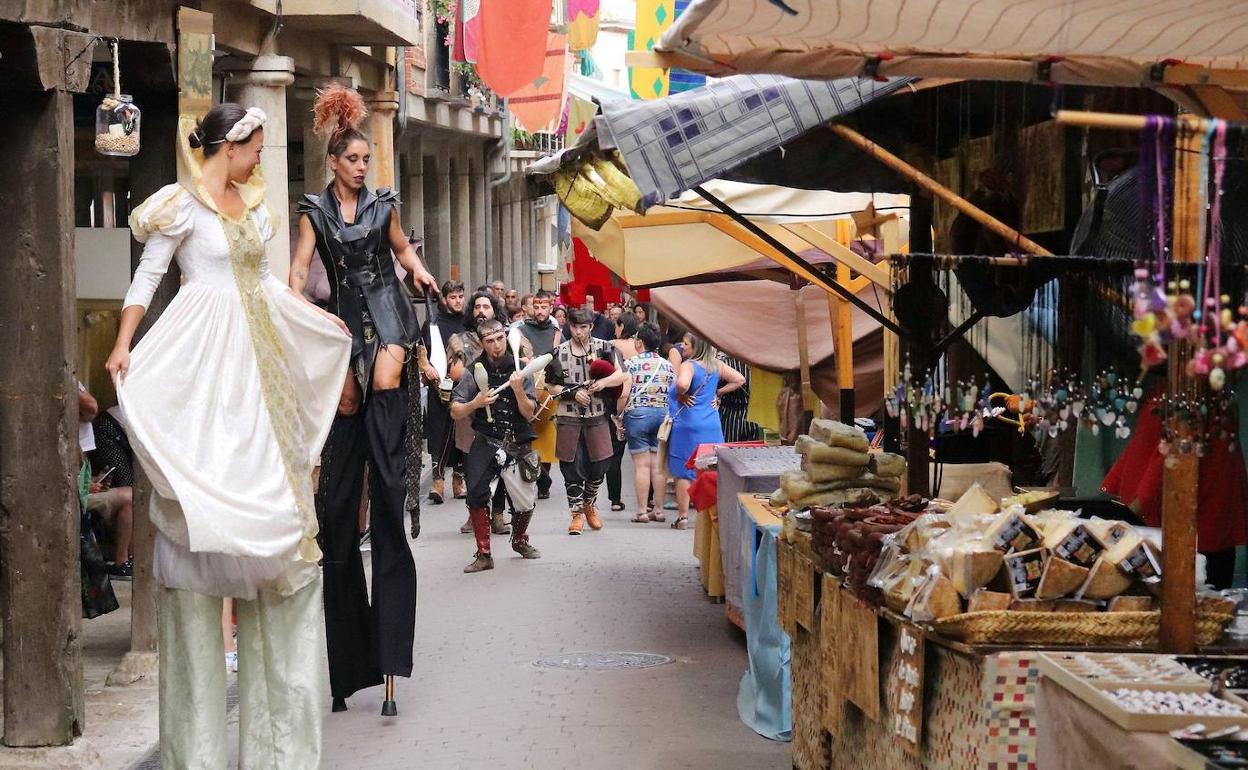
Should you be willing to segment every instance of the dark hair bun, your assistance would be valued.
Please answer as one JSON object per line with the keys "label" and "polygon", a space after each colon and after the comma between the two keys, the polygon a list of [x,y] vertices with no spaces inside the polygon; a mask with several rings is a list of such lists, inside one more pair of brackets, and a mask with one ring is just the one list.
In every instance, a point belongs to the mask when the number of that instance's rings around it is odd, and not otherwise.
{"label": "dark hair bun", "polygon": [[189,146],[195,149],[199,149],[203,146],[205,137],[203,129],[201,124],[197,122],[196,128],[191,133],[188,137]]}

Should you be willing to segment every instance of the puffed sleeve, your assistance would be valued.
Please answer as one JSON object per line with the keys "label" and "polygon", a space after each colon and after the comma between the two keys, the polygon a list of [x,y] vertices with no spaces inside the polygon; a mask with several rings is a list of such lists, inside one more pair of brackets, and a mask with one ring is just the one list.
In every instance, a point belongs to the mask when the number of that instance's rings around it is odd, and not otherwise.
{"label": "puffed sleeve", "polygon": [[181,242],[191,230],[194,204],[192,196],[179,184],[171,184],[164,187],[139,205],[131,214],[129,224],[135,239],[145,245],[140,262],[134,273],[130,287],[122,307],[137,305],[147,309]]}
{"label": "puffed sleeve", "polygon": [[274,230],[273,219],[266,204],[262,202],[253,209],[253,215],[259,236],[262,241],[266,242],[274,236],[275,232]]}

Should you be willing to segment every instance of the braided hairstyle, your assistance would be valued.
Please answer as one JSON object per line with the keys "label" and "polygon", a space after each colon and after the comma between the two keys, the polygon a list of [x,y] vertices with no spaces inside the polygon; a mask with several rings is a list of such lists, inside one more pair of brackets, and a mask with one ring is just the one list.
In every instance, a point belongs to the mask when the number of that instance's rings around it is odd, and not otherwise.
{"label": "braided hairstyle", "polygon": [[312,110],[314,115],[313,129],[316,134],[328,139],[328,154],[337,157],[342,155],[353,141],[360,140],[368,142],[367,136],[360,131],[359,127],[367,116],[368,111],[363,99],[357,91],[338,84],[333,84],[318,91]]}
{"label": "braided hairstyle", "polygon": [[214,106],[196,123],[196,127],[187,138],[190,146],[195,149],[202,149],[205,158],[211,157],[224,147],[227,133],[246,115],[246,109],[237,103],[225,102]]}

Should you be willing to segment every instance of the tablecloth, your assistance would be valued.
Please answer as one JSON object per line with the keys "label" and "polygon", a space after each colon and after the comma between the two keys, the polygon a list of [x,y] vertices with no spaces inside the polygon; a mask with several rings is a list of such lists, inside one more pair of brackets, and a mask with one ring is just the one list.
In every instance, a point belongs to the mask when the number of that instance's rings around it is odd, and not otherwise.
{"label": "tablecloth", "polygon": [[739,597],[744,617],[749,665],[740,683],[737,702],[740,718],[757,733],[772,740],[787,741],[792,740],[792,726],[790,664],[790,640],[778,623],[777,568],[777,539],[781,531],[780,523],[760,525],[739,501],[735,508],[740,536],[737,543],[741,563],[748,566]]}

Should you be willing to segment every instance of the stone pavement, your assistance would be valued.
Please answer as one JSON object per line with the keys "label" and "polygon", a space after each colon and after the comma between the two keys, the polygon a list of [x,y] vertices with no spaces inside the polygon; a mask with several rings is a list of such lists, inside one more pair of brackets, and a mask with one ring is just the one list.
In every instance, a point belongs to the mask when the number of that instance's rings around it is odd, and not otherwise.
{"label": "stone pavement", "polygon": [[[693,531],[673,531],[668,524],[627,522],[632,513],[604,511],[605,529],[573,538],[567,534],[558,470],[551,500],[539,502],[532,539],[544,558],[525,562],[510,551],[505,536],[494,536],[495,570],[474,575],[461,574],[473,553],[471,536],[457,533],[466,516],[462,500],[424,506],[423,532],[415,547],[419,578],[415,671],[397,685],[398,718],[379,717],[382,687],[349,698],[349,712],[325,715],[324,768],[396,768],[540,768],[647,769],[654,768],[778,769],[791,767],[787,745],[761,738],[739,720],[736,708],[737,686],[747,663],[743,635],[725,619],[723,605],[710,604],[701,592],[692,551]],[[576,671],[543,669],[533,665],[536,659],[561,652],[653,652],[675,658],[675,663],[642,670]],[[626,502],[632,504],[630,469],[626,460]]]}

